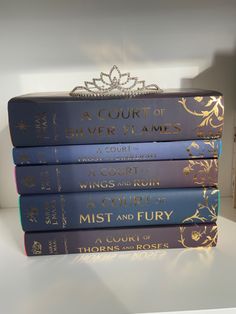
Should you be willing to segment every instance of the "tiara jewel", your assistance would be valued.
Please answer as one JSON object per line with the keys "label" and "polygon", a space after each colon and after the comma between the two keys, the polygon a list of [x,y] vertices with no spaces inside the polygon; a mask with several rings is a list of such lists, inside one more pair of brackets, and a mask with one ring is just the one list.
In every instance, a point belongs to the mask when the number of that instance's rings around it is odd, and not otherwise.
{"label": "tiara jewel", "polygon": [[100,78],[93,79],[92,82],[85,81],[83,86],[77,86],[70,92],[70,96],[76,97],[87,98],[93,98],[116,97],[125,96],[129,97],[133,97],[139,95],[144,95],[148,94],[159,93],[163,91],[155,84],[146,85],[145,80],[140,80],[136,77],[131,76],[129,72],[123,74],[115,64],[108,74],[103,72],[100,73]]}

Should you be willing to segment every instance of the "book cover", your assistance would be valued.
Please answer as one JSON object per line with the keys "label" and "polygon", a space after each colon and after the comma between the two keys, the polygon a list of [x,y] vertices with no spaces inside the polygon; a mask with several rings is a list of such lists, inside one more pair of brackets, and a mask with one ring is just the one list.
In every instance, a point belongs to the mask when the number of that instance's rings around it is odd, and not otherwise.
{"label": "book cover", "polygon": [[183,225],[170,226],[127,228],[102,229],[84,230],[65,231],[45,232],[39,232],[25,233],[25,251],[28,256],[52,255],[78,253],[88,253],[107,252],[151,250],[161,249],[178,248],[209,247],[214,247],[217,242],[217,225],[214,223],[210,224],[205,224]]}
{"label": "book cover", "polygon": [[103,143],[117,143],[184,140],[218,138],[222,135],[224,111],[223,98],[221,93],[215,91],[193,90],[180,90],[178,91],[164,91],[158,94],[125,98],[103,99],[82,99],[72,96],[68,93],[60,94],[50,93],[32,94],[16,97],[10,100],[8,104],[9,120],[10,131],[13,145],[17,147],[38,146]]}
{"label": "book cover", "polygon": [[87,163],[98,162],[136,161],[147,160],[164,160],[187,159],[210,158],[218,158],[221,151],[221,140],[194,140],[190,141],[160,142],[127,143],[107,144],[79,145],[53,146],[41,147],[35,147],[13,148],[13,157],[15,165],[53,164]]}
{"label": "book cover", "polygon": [[219,190],[212,188],[190,188],[186,189],[159,189],[151,190],[92,192],[57,194],[20,196],[20,211],[23,231],[44,231],[99,228],[139,226],[151,225],[182,224],[215,222],[218,214],[219,200]]}
{"label": "book cover", "polygon": [[155,161],[104,163],[79,164],[55,165],[16,166],[16,181],[19,194],[39,194],[58,193],[73,192],[92,191],[115,190],[145,189],[160,188],[200,187],[217,186],[218,178],[218,159],[196,159],[194,160],[187,160]]}

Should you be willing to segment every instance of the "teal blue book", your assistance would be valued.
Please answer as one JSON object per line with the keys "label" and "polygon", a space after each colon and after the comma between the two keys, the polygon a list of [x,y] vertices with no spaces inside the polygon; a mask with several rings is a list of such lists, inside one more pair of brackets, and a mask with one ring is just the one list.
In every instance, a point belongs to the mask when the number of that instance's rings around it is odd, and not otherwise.
{"label": "teal blue book", "polygon": [[100,228],[146,226],[189,224],[196,223],[210,223],[216,221],[219,209],[219,190],[215,188],[188,188],[186,189],[166,189],[144,190],[117,191],[90,192],[58,194],[20,196],[20,213],[23,230],[31,232],[36,231],[41,231]]}

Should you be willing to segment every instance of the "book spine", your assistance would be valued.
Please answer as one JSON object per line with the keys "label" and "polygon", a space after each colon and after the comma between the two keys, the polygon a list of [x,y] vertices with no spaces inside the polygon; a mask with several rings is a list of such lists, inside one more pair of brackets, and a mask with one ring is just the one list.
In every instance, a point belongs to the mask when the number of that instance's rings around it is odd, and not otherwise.
{"label": "book spine", "polygon": [[44,231],[74,229],[81,229],[137,226],[175,224],[181,224],[215,222],[218,214],[218,206],[219,190],[212,188],[198,188],[190,189],[171,189],[126,191],[94,192],[59,194],[24,196],[20,196],[20,209],[22,226],[24,231]]}
{"label": "book spine", "polygon": [[141,99],[137,98],[122,99],[92,100],[77,100],[73,99],[65,101],[27,100],[27,98],[16,98],[9,101],[8,107],[10,131],[13,145],[17,147],[38,146],[103,143],[116,143],[162,141],[218,138],[222,136],[223,118],[223,100],[222,96],[192,97],[145,98]]}
{"label": "book spine", "polygon": [[218,178],[218,159],[196,159],[194,160],[149,161],[120,163],[74,164],[65,165],[21,166],[16,166],[16,181],[19,194],[39,194],[56,193],[73,192],[90,191],[140,189],[161,188],[198,187],[202,187],[217,186]]}
{"label": "book spine", "polygon": [[165,160],[207,158],[215,158],[219,157],[221,144],[221,140],[197,140],[193,141],[163,142],[125,143],[127,144],[105,144],[83,145],[54,146],[40,147],[35,147],[13,148],[13,157],[15,165],[53,164],[87,163],[98,162],[111,162],[128,161],[151,160]]}
{"label": "book spine", "polygon": [[217,225],[214,223],[210,224],[198,224],[190,225],[164,226],[143,228],[125,228],[103,229],[65,231],[25,233],[25,248],[27,256],[44,255],[70,254],[72,253],[88,253],[107,252],[151,250],[175,248],[210,247],[214,247],[217,242]]}

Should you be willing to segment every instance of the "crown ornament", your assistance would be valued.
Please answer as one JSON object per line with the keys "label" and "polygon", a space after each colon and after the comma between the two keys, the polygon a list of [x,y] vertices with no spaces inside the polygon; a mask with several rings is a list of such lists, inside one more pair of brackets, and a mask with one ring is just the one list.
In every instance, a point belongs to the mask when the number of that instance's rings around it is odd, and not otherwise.
{"label": "crown ornament", "polygon": [[91,82],[87,81],[84,82],[84,86],[77,86],[69,93],[71,97],[88,98],[125,97],[134,97],[139,95],[143,95],[160,93],[163,91],[155,84],[146,85],[145,80],[139,80],[138,77],[131,76],[129,72],[123,74],[115,64],[111,69],[109,73],[100,72],[100,78],[94,78]]}

